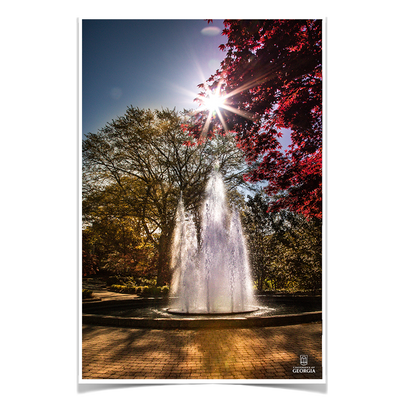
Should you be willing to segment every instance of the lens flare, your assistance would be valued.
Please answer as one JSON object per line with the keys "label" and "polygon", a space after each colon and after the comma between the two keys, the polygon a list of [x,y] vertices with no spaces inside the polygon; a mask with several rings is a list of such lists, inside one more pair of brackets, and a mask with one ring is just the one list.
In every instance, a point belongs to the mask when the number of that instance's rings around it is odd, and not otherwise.
{"label": "lens flare", "polygon": [[205,91],[204,95],[197,96],[197,99],[200,103],[200,107],[195,111],[195,115],[196,114],[207,110],[208,114],[202,130],[201,136],[205,136],[207,134],[211,121],[212,117],[216,115],[219,119],[225,132],[228,132],[228,128],[220,109],[223,109],[241,116],[248,119],[252,119],[253,118],[252,114],[246,111],[235,108],[230,105],[225,103],[227,99],[233,96],[237,92],[221,95],[221,87],[222,81],[220,81],[217,86],[216,90],[212,90],[205,84]]}
{"label": "lens flare", "polygon": [[[254,121],[256,116],[247,110],[235,107],[232,97],[266,82],[271,79],[274,75],[273,71],[266,71],[265,73],[257,77],[248,80],[240,86],[227,93],[222,90],[223,78],[219,81],[216,88],[212,89],[205,83],[203,84],[204,90],[203,94],[197,95],[189,90],[178,86],[177,88],[181,93],[188,94],[195,96],[194,101],[199,103],[199,107],[195,110],[190,111],[192,116],[205,112],[208,114],[202,128],[201,137],[206,136],[213,118],[218,118],[225,132],[229,131],[227,124],[221,111],[224,110],[242,117],[246,119]],[[199,65],[199,72],[202,72]],[[202,76],[204,82],[204,76]]]}
{"label": "lens flare", "polygon": [[205,109],[206,107],[210,113],[211,111],[211,113],[218,110],[221,107],[223,107],[225,99],[216,94],[212,94],[212,92],[208,97],[204,99],[204,103]]}

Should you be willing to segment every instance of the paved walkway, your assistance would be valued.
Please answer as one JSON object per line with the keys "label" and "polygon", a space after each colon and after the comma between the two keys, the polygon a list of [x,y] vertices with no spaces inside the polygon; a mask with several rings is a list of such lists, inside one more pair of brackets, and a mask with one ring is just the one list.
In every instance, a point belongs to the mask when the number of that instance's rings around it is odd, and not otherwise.
{"label": "paved walkway", "polygon": [[[241,329],[156,330],[106,327],[82,325],[82,379],[91,379],[322,379],[322,323],[310,323],[290,326]],[[293,367],[300,367],[299,355],[308,355],[308,367],[315,367],[315,373],[293,373]]]}

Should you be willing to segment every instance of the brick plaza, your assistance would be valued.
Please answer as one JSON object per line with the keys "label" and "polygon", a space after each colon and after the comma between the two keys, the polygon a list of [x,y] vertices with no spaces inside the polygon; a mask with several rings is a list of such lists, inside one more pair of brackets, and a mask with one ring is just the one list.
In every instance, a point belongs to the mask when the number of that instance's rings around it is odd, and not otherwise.
{"label": "brick plaza", "polygon": [[[322,324],[318,322],[287,326],[235,329],[160,330],[82,325],[82,376],[83,380],[100,379],[322,379]],[[299,366],[299,355],[308,355],[308,366],[315,367],[315,373],[293,373],[293,367]]]}

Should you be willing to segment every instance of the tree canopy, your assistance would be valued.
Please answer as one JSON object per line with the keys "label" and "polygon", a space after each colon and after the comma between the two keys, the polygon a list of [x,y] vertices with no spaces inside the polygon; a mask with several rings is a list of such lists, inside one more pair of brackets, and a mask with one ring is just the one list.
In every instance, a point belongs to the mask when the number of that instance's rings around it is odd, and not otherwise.
{"label": "tree canopy", "polygon": [[232,194],[238,185],[243,184],[243,153],[229,136],[221,137],[216,141],[207,141],[198,146],[190,146],[190,141],[182,129],[183,118],[174,110],[144,110],[130,106],[124,115],[112,121],[96,133],[89,133],[83,143],[83,217],[87,235],[97,246],[102,248],[107,255],[102,264],[118,265],[117,258],[122,260],[119,264],[127,266],[125,259],[133,260],[132,267],[141,268],[146,264],[148,269],[154,264],[154,272],[160,285],[169,281],[169,253],[176,209],[181,194],[187,209],[196,212],[202,199],[206,182],[212,169],[213,161],[218,158],[228,189]]}
{"label": "tree canopy", "polygon": [[[223,100],[218,112],[210,118],[210,110],[205,109],[194,116],[188,126],[189,133],[198,140],[202,140],[204,136],[213,137],[218,132],[234,131],[239,146],[244,152],[251,170],[244,177],[251,182],[267,181],[266,193],[274,199],[269,206],[270,212],[285,209],[302,214],[306,217],[322,218],[322,20],[225,20],[223,33],[228,39],[227,43],[219,47],[227,53],[219,70],[204,84],[198,86],[203,89],[199,96],[200,103],[213,94],[221,93]],[[283,129],[289,129],[291,137],[291,143],[287,150],[283,151],[280,141]]]}

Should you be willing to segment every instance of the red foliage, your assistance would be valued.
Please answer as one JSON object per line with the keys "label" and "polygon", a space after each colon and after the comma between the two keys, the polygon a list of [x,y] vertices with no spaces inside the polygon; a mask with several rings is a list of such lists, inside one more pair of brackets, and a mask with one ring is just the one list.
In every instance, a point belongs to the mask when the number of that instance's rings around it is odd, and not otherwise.
{"label": "red foliage", "polygon": [[82,274],[84,277],[95,274],[99,271],[97,257],[93,254],[82,249]]}
{"label": "red foliage", "polygon": [[[237,144],[245,153],[247,162],[251,167],[251,172],[244,177],[251,182],[268,181],[266,192],[275,199],[270,209],[276,211],[284,208],[311,217],[322,218],[322,20],[225,20],[223,34],[227,36],[228,43],[219,47],[227,53],[219,71],[208,80],[208,88],[215,89],[219,84],[226,99],[227,109],[220,109],[226,127],[236,133]],[[207,110],[196,114],[187,130],[195,138],[212,137],[216,132],[224,133],[223,126],[219,118],[214,118],[209,121],[208,132],[202,132],[207,116]],[[291,132],[291,144],[286,152],[282,150],[279,140],[282,128],[289,128]],[[200,95],[205,95],[205,85],[198,85],[204,90]]]}

